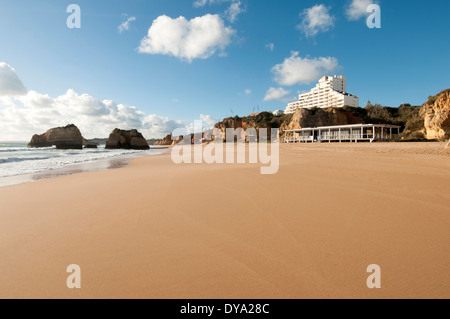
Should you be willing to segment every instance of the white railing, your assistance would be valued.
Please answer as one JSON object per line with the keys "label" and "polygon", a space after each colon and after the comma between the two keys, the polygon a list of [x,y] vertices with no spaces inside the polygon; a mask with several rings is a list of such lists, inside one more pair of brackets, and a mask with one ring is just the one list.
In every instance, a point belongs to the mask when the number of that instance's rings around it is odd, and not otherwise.
{"label": "white railing", "polygon": [[370,141],[379,140],[384,141],[395,140],[399,139],[399,134],[392,134],[384,132],[382,137],[381,132],[377,132],[374,137],[373,133],[361,133],[361,131],[355,131],[351,133],[347,130],[348,131],[326,131],[319,133],[317,130],[314,135],[298,135],[303,132],[295,133],[295,136],[286,136],[284,140],[285,143],[317,142],[330,141]]}

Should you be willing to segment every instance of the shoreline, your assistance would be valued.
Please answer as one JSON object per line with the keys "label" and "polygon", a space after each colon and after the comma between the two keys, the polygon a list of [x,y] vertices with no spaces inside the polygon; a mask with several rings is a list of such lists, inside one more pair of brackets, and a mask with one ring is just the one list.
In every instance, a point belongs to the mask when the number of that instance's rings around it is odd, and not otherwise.
{"label": "shoreline", "polygon": [[[76,174],[81,174],[89,172],[102,171],[113,169],[117,169],[131,165],[134,158],[162,155],[171,150],[172,146],[151,146],[151,150],[167,150],[161,153],[148,155],[124,155],[106,159],[100,159],[89,162],[73,164],[58,169],[34,173],[17,175],[4,177],[0,177],[0,189],[6,187],[39,181],[45,179],[51,179]],[[441,155],[450,157],[450,151],[446,146],[447,142],[435,141],[406,142],[400,141],[393,142],[361,143],[326,143],[304,144],[293,144],[289,143],[284,145],[292,147],[300,145],[306,147],[312,147],[322,145],[338,152],[343,150],[347,150],[346,147],[354,145],[383,145],[388,147],[380,148],[374,148],[378,154],[391,154],[395,146],[401,145],[405,146],[402,150],[398,149],[396,153],[413,154],[417,156],[428,155]],[[416,145],[429,145],[429,148],[420,148],[419,152],[414,146]],[[369,146],[364,151],[370,150]],[[436,147],[438,145],[443,147]],[[359,150],[352,150],[357,152]],[[413,146],[408,148],[407,146]]]}
{"label": "shoreline", "polygon": [[26,183],[30,183],[45,179],[50,179],[77,174],[96,171],[101,171],[120,168],[129,165],[130,156],[125,156],[127,157],[112,159],[101,159],[94,161],[68,165],[62,168],[35,173],[10,176],[0,178],[0,188],[23,184]]}
{"label": "shoreline", "polygon": [[[76,174],[80,174],[88,172],[109,170],[112,169],[116,169],[130,165],[130,161],[135,158],[146,156],[156,156],[166,153],[162,152],[163,153],[139,155],[121,155],[104,159],[99,159],[82,163],[71,164],[61,168],[34,173],[14,175],[12,176],[0,177],[0,188],[23,184],[24,183],[30,183],[45,179],[49,179]],[[159,147],[152,147],[151,150],[164,150],[167,148]]]}

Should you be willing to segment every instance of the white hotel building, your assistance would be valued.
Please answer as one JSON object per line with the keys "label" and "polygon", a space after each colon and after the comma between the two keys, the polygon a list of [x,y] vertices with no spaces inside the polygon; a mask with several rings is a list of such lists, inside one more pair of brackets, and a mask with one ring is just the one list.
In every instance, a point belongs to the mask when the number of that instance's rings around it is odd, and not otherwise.
{"label": "white hotel building", "polygon": [[293,114],[298,108],[317,108],[342,107],[346,106],[357,107],[359,106],[359,97],[346,93],[346,76],[335,76],[333,77],[329,76],[325,76],[319,80],[319,83],[310,92],[299,95],[299,100],[288,105],[285,112],[287,114]]}

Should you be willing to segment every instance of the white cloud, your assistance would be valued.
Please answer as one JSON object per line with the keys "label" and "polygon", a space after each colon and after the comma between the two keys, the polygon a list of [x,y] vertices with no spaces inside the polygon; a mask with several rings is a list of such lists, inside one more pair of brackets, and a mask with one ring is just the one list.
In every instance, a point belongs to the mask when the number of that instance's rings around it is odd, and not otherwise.
{"label": "white cloud", "polygon": [[160,138],[164,137],[169,134],[174,130],[178,128],[186,127],[185,122],[178,120],[174,120],[167,117],[162,117],[155,114],[152,114],[145,117],[142,122],[142,131],[145,137],[150,136],[148,137],[155,138]]}
{"label": "white cloud", "polygon": [[225,10],[225,15],[229,21],[233,23],[237,20],[238,15],[239,15],[244,12],[245,12],[245,10],[242,6],[242,4],[241,0],[198,0],[193,3],[193,6],[197,8],[206,6],[208,4],[210,5],[224,3],[230,3],[230,5],[226,11]]}
{"label": "white cloud", "polygon": [[272,87],[268,89],[264,98],[264,101],[277,100],[281,100],[287,96],[291,92],[279,87],[281,88],[276,88]]}
{"label": "white cloud", "polygon": [[334,27],[334,16],[331,16],[329,12],[329,8],[322,4],[320,4],[304,10],[301,14],[302,22],[296,27],[301,31],[308,37],[313,37],[320,32],[326,32]]}
{"label": "white cloud", "polygon": [[271,70],[274,74],[276,82],[281,85],[291,86],[297,84],[309,84],[312,82],[316,81],[325,75],[334,72],[338,67],[338,60],[333,57],[327,57],[311,58],[307,57],[303,58],[298,56],[300,53],[293,51],[290,58],[286,58],[283,63],[274,66]]}
{"label": "white cloud", "polygon": [[226,10],[226,14],[230,22],[234,23],[237,19],[238,15],[245,11],[242,7],[242,5],[241,1],[237,0],[231,3],[230,7]]}
{"label": "white cloud", "polygon": [[212,4],[219,1],[215,0],[198,0],[193,3],[193,6],[197,8],[202,7],[209,3],[210,4]]}
{"label": "white cloud", "polygon": [[247,89],[243,92],[247,95],[249,95],[253,92],[249,89]]}
{"label": "white cloud", "polygon": [[[216,123],[220,122],[219,121],[209,115],[200,114],[200,120],[196,120],[196,122],[192,122],[188,125],[186,127],[187,131],[191,133],[196,133],[201,130],[203,131],[213,129]],[[201,121],[201,125],[199,125],[199,121]]]}
{"label": "white cloud", "polygon": [[43,133],[48,129],[53,127],[62,126],[72,123],[76,124],[87,138],[98,137],[106,137],[116,127],[127,129],[134,128],[140,129],[142,127],[141,120],[145,114],[135,107],[121,104],[117,104],[112,101],[107,100],[101,101],[89,95],[85,94],[80,95],[70,89],[66,93],[55,98],[33,91],[29,91],[26,95],[4,98],[0,98],[0,125],[3,130],[1,139],[18,140],[29,140],[33,134],[39,133]]}
{"label": "white cloud", "polygon": [[6,63],[2,62],[0,64],[0,96],[5,96],[10,95],[14,96],[19,95],[23,95],[27,93],[27,91],[22,82],[18,76],[14,68]]}
{"label": "white cloud", "polygon": [[132,16],[133,17],[130,17],[125,21],[119,25],[118,29],[119,33],[123,33],[124,31],[128,31],[130,26],[130,23],[136,20],[136,18]]}
{"label": "white cloud", "polygon": [[367,10],[368,5],[375,3],[371,0],[351,0],[351,2],[346,8],[346,15],[348,19],[348,20],[352,21],[359,20],[359,19],[368,15]]}
{"label": "white cloud", "polygon": [[207,15],[189,20],[181,16],[175,19],[163,15],[154,20],[152,25],[148,31],[148,35],[142,39],[139,49],[140,53],[169,55],[191,62],[195,59],[205,59],[211,57],[217,51],[223,53],[225,49],[231,42],[231,38],[235,32],[232,28],[226,27],[223,20],[217,15],[206,14]]}
{"label": "white cloud", "polygon": [[[129,129],[138,129],[147,138],[162,138],[177,128],[189,126],[183,121],[176,120],[154,114],[147,114],[136,107],[123,104],[118,104],[110,100],[99,100],[88,94],[79,94],[70,88],[63,94],[55,98],[34,91],[30,91],[23,95],[17,95],[16,90],[12,90],[10,95],[0,95],[0,125],[2,129],[0,140],[16,140],[29,141],[34,134],[43,133],[50,128],[62,126],[72,123],[78,126],[85,138],[102,137],[107,137],[114,128]],[[202,121],[210,126],[215,120],[208,115],[200,115]],[[22,83],[14,71],[15,76],[14,80]],[[8,70],[14,70],[8,66]],[[0,63],[2,67],[5,63]]]}
{"label": "white cloud", "polygon": [[[137,129],[147,138],[161,138],[169,134],[176,128],[189,128],[193,125],[180,120],[172,119],[154,114],[147,114],[136,107],[123,104],[117,104],[110,100],[99,100],[87,94],[79,94],[70,89],[66,93],[56,98],[52,98],[33,91],[22,97],[0,97],[0,126],[2,130],[0,140],[20,140],[27,141],[36,133],[40,134],[53,127],[64,126],[71,123],[76,124],[85,138],[107,137],[114,128],[129,129]],[[200,118],[203,122],[206,129],[218,122],[208,115],[201,115]]]}
{"label": "white cloud", "polygon": [[267,47],[270,51],[274,51],[275,47],[274,43],[269,43],[267,44],[266,45],[266,49]]}
{"label": "white cloud", "polygon": [[220,121],[214,118],[209,115],[200,114],[200,119],[201,119],[203,124],[201,125],[205,128],[203,129],[212,129],[215,125],[215,124],[219,122]]}

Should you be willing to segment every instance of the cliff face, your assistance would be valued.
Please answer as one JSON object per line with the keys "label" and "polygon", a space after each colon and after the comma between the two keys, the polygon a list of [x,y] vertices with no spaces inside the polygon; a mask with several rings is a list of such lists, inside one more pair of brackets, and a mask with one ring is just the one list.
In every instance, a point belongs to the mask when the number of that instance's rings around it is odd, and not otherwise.
{"label": "cliff face", "polygon": [[282,126],[282,130],[300,129],[310,127],[331,126],[340,125],[365,124],[365,120],[361,117],[354,114],[352,112],[341,109],[335,108],[328,108],[326,109],[298,109],[292,118],[289,124]]}
{"label": "cliff face", "polygon": [[153,139],[148,141],[148,142],[150,145],[161,146],[168,146],[172,145],[172,135],[170,134],[168,135],[162,139]]}
{"label": "cliff face", "polygon": [[228,128],[236,129],[241,128],[244,130],[251,128],[259,129],[260,128],[270,128],[273,126],[269,123],[265,122],[258,122],[249,118],[227,118],[222,121],[214,126],[224,132]]}
{"label": "cliff face", "polygon": [[153,140],[148,144],[158,146],[173,146],[180,142],[183,138],[184,137],[179,137],[175,140],[172,140],[172,134],[170,134],[165,137],[166,138]]}
{"label": "cliff face", "polygon": [[247,117],[242,118],[238,117],[226,119],[215,125],[225,133],[225,129],[230,128],[236,129],[241,127],[244,131],[249,128],[254,128],[258,131],[261,128],[279,128],[282,136],[285,130],[313,127],[342,125],[363,124],[387,124],[398,125],[402,128],[403,132],[401,136],[403,140],[443,139],[450,138],[450,88],[429,99],[429,101],[422,106],[412,106],[408,104],[403,104],[399,107],[390,107],[368,104],[365,108],[353,107],[318,109],[298,109],[295,114],[291,115],[276,116],[269,112],[257,113]]}
{"label": "cliff face", "polygon": [[[226,119],[216,125],[216,128],[221,129],[225,133],[226,128],[231,128],[236,129],[241,127],[244,131],[250,128],[255,128],[258,133],[260,128],[280,128],[280,134],[283,134],[285,130],[294,129],[299,129],[307,127],[330,126],[336,125],[359,124],[365,124],[364,116],[360,115],[354,110],[348,110],[337,108],[330,108],[328,109],[299,109],[294,115],[288,115],[276,116],[268,112],[263,112],[252,116],[241,118],[238,117]],[[363,112],[361,108],[359,112]]]}
{"label": "cliff face", "polygon": [[[248,137],[246,137],[245,131],[251,128],[255,129],[259,136],[259,129],[264,128],[268,129],[273,128],[279,128],[282,121],[281,117],[274,116],[271,112],[262,112],[253,114],[248,117],[240,118],[241,117],[229,118],[225,119],[221,122],[216,124],[214,128],[221,130],[224,137],[226,137],[226,128],[236,129],[240,128],[243,129],[240,139],[244,140],[248,140]],[[268,135],[271,132],[268,130]]]}
{"label": "cliff face", "polygon": [[81,134],[81,133],[75,125],[71,124],[64,127],[52,128],[45,133],[40,135],[34,135],[27,147],[33,148],[48,147],[55,146],[59,149],[82,149],[84,139]]}
{"label": "cliff face", "polygon": [[437,95],[429,98],[429,100],[423,105],[421,109],[420,114],[424,119],[426,138],[430,140],[436,140],[434,139],[442,140],[450,137],[450,88],[441,92]]}

